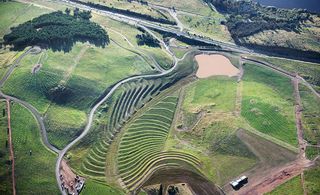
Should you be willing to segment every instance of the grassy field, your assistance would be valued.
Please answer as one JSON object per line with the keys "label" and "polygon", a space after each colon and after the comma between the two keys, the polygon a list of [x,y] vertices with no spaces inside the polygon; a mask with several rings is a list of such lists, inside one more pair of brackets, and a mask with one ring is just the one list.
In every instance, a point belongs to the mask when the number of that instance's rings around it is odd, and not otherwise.
{"label": "grassy field", "polygon": [[264,133],[286,142],[294,146],[297,145],[294,111],[293,88],[290,79],[289,79],[270,70],[262,68],[258,66],[250,64],[245,64],[244,85],[242,107],[241,114],[249,123],[252,127]]}
{"label": "grassy field", "polygon": [[117,189],[111,187],[102,183],[100,183],[90,179],[87,179],[85,185],[85,186],[81,194],[88,195],[96,194],[113,195],[120,195],[124,194],[123,192]]}
{"label": "grassy field", "polygon": [[86,116],[85,112],[75,109],[68,107],[64,107],[53,104],[51,105],[46,113],[45,122],[48,138],[50,143],[61,149],[64,146],[79,135],[80,131],[79,130],[83,129],[86,122]]}
{"label": "grassy field", "polygon": [[303,188],[301,183],[301,179],[300,175],[299,175],[290,180],[276,188],[272,191],[268,193],[265,194],[268,195],[280,195],[284,194],[291,195],[299,195],[303,194]]}
{"label": "grassy field", "polygon": [[[93,21],[95,21],[101,25],[106,28],[107,32],[109,28],[110,35],[115,35],[110,37],[111,40],[115,41],[122,46],[129,49],[132,49],[144,56],[148,61],[149,63],[153,64],[152,60],[149,58],[154,58],[158,63],[161,66],[166,69],[172,65],[172,59],[170,55],[162,48],[156,48],[145,46],[138,46],[137,43],[136,35],[138,34],[142,34],[142,32],[138,30],[138,29],[131,26],[111,19],[100,15],[94,14],[93,17]],[[125,37],[130,43],[130,44],[123,38]]]}
{"label": "grassy field", "polygon": [[0,25],[0,36],[1,38],[10,31],[10,27],[12,27],[31,19],[40,15],[50,12],[50,10],[44,8],[40,8],[30,4],[27,4],[9,1],[10,2],[2,2],[0,8],[0,16],[2,20],[1,24]]}
{"label": "grassy field", "polygon": [[233,111],[235,107],[236,91],[236,81],[234,78],[230,78],[221,76],[217,76],[213,77],[204,79],[200,79],[193,83],[188,86],[186,90],[185,98],[183,102],[183,109],[189,112],[193,113],[198,112],[202,110],[211,111],[217,111],[228,112]]}
{"label": "grassy field", "polygon": [[320,172],[320,167],[318,163],[318,166],[315,168],[308,170],[304,172],[305,179],[305,183],[306,189],[308,195],[315,195],[320,194],[320,176],[319,178]]}
{"label": "grassy field", "polygon": [[[0,186],[0,194],[12,194],[11,171],[11,167],[9,164],[9,149],[7,146],[8,135],[7,132],[7,114],[5,110],[4,112],[4,116],[1,112],[0,120],[0,165],[1,163],[0,170],[0,181],[1,179]],[[6,110],[6,102],[1,100],[0,104],[0,108],[2,113],[5,108]]]}
{"label": "grassy field", "polygon": [[307,81],[313,85],[319,92],[320,90],[320,64],[300,61],[291,60],[280,58],[274,58],[270,57],[266,58],[258,57],[254,57],[254,58],[268,62],[283,69],[293,73],[297,73]]}
{"label": "grassy field", "polygon": [[[54,172],[56,156],[51,152],[45,148],[40,139],[40,131],[38,126],[35,120],[29,111],[17,104],[13,104],[11,107],[11,118],[13,142],[14,146],[15,160],[15,168],[16,184],[17,194],[58,194],[58,189],[56,185],[56,181],[54,176]],[[28,154],[31,150],[32,155]]]}
{"label": "grassy field", "polygon": [[312,93],[310,89],[303,85],[299,85],[299,89],[303,108],[302,114],[303,112],[302,122],[303,120],[304,134],[304,138],[311,144],[315,144],[313,145],[319,144],[320,136],[320,122],[319,118],[320,114],[320,99]]}

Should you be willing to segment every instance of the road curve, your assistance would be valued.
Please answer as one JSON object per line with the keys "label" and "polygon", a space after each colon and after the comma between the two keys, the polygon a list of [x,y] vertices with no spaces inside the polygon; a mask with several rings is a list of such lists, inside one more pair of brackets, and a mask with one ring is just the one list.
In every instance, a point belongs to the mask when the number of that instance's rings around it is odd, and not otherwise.
{"label": "road curve", "polygon": [[5,94],[1,91],[0,92],[0,96],[20,104],[26,108],[30,111],[37,121],[40,127],[40,132],[42,140],[42,141],[45,145],[48,148],[56,153],[59,153],[60,150],[55,147],[49,143],[48,139],[47,138],[47,134],[46,129],[44,124],[43,119],[39,112],[30,104],[24,101],[19,99]]}
{"label": "road curve", "polygon": [[84,137],[86,136],[90,129],[92,125],[94,114],[98,108],[100,106],[122,85],[130,81],[137,79],[144,78],[148,78],[164,76],[171,73],[177,66],[179,62],[183,60],[189,53],[188,51],[181,59],[174,58],[175,60],[174,66],[172,68],[161,73],[155,74],[146,75],[134,76],[130,77],[115,84],[105,97],[96,104],[91,110],[88,116],[88,121],[83,131],[80,135],[80,136],[75,139],[71,142],[63,149],[59,151],[59,155],[56,163],[56,167],[55,171],[57,183],[61,193],[66,194],[62,189],[61,186],[60,173],[60,165],[63,158],[67,151]]}
{"label": "road curve", "polygon": [[[50,144],[47,138],[47,134],[43,120],[40,113],[30,104],[26,102],[15,97],[10,96],[5,94],[0,89],[0,97],[2,97],[18,103],[20,104],[29,110],[35,118],[39,124],[42,141],[46,147],[53,151],[54,152],[58,153],[59,151],[57,148]],[[42,50],[38,47],[34,47],[27,49],[22,55],[18,57],[10,67],[9,69],[0,81],[0,88],[3,87],[3,86],[5,82],[10,76],[14,70],[19,64],[22,59],[27,55],[31,53],[36,53],[41,51]],[[36,50],[37,51],[32,51],[32,50]]]}
{"label": "road curve", "polygon": [[3,87],[3,86],[5,82],[9,77],[13,71],[19,64],[22,59],[28,54],[29,54],[32,49],[33,48],[28,48],[30,49],[27,49],[24,53],[19,56],[9,68],[5,74],[0,81],[0,88]]}

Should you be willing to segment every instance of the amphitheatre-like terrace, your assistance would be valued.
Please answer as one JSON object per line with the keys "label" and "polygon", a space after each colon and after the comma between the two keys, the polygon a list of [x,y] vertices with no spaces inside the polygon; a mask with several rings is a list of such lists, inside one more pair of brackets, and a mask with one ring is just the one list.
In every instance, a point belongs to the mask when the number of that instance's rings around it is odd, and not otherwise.
{"label": "amphitheatre-like terrace", "polygon": [[[0,2],[0,107],[3,112],[0,118],[0,194],[54,194],[159,195],[268,194],[272,195],[285,194],[320,194],[320,63],[320,46],[318,41],[320,21],[319,14],[300,9],[288,10],[265,6],[249,1],[193,0],[160,1],[156,0],[140,1],[112,0],[105,1],[67,0],[17,0]],[[245,9],[255,13],[243,13]]]}

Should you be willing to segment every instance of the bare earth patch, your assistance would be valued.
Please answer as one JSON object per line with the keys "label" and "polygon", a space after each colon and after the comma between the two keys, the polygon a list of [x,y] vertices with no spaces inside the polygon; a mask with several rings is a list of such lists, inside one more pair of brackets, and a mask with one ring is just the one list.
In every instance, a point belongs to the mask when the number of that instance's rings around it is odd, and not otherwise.
{"label": "bare earth patch", "polygon": [[236,76],[240,73],[239,69],[238,69],[234,66],[232,64],[228,58],[222,55],[215,54],[213,55],[202,54],[195,56],[195,58],[199,67],[197,71],[196,76],[199,78],[206,78],[212,76],[221,75],[230,76],[228,77]]}

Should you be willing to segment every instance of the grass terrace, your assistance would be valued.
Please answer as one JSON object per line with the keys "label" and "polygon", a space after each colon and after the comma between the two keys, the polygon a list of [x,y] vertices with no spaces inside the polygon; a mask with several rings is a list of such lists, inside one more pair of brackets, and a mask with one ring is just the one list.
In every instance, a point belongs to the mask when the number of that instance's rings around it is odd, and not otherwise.
{"label": "grass terrace", "polygon": [[[160,169],[162,167],[178,166],[179,162],[183,164],[188,164],[198,166],[199,164],[198,160],[191,155],[186,153],[170,151],[162,152],[163,147],[170,129],[176,106],[178,99],[176,96],[168,96],[150,108],[130,124],[126,130],[121,140],[119,147],[117,160],[118,162],[118,172],[123,182],[129,191],[137,189],[143,182],[146,177],[154,170]],[[162,106],[166,104],[166,108]]]}
{"label": "grass terrace", "polygon": [[[125,84],[120,88],[112,98],[112,100],[107,102],[107,106],[105,111],[101,110],[100,114],[97,115],[97,120],[96,129],[94,128],[95,133],[89,135],[82,141],[78,145],[79,148],[72,150],[72,154],[71,165],[83,174],[87,175],[97,180],[103,181],[107,178],[105,174],[106,170],[107,153],[109,152],[109,147],[119,130],[132,115],[154,96],[158,94],[162,86],[163,86],[162,79],[148,80],[141,79]],[[85,142],[90,141],[90,144]]]}
{"label": "grass terrace", "polygon": [[87,179],[86,182],[85,186],[81,194],[88,195],[96,194],[113,195],[117,194],[118,195],[123,195],[124,193],[120,190],[113,188],[112,187],[100,182],[96,182],[95,180]]}

